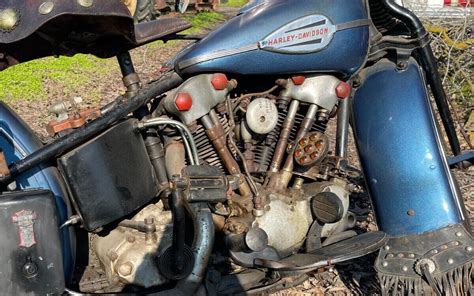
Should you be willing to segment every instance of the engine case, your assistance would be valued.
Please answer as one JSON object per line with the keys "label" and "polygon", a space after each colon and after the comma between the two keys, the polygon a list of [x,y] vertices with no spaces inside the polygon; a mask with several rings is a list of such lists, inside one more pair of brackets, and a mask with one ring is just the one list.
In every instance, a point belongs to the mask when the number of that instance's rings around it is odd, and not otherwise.
{"label": "engine case", "polygon": [[264,230],[268,236],[268,245],[276,249],[281,257],[289,256],[293,251],[298,249],[303,245],[309,228],[313,220],[310,209],[308,199],[303,199],[295,201],[291,196],[277,193],[268,194],[270,201],[266,208],[265,214],[261,217],[257,217],[256,222],[260,228]]}
{"label": "engine case", "polygon": [[92,242],[92,247],[100,262],[104,270],[109,281],[113,286],[109,287],[110,291],[120,291],[124,285],[134,285],[146,288],[161,285],[169,281],[160,273],[157,263],[158,256],[168,248],[172,242],[172,216],[170,211],[165,211],[161,202],[146,207],[135,216],[131,221],[139,223],[144,223],[145,219],[153,218],[157,230],[152,235],[148,235],[135,229],[121,226],[115,229],[105,236],[94,235]]}
{"label": "engine case", "polygon": [[328,182],[315,182],[303,187],[303,190],[290,189],[289,193],[269,193],[267,196],[268,201],[263,215],[256,218],[255,222],[258,227],[264,230],[268,236],[268,245],[274,248],[281,257],[285,257],[297,251],[304,243],[307,237],[311,225],[317,217],[312,213],[310,204],[313,197],[320,192],[332,192],[339,198],[342,209],[342,217],[339,221],[322,225],[319,235],[323,239],[354,226],[349,210],[349,194],[345,181],[338,179],[334,179]]}

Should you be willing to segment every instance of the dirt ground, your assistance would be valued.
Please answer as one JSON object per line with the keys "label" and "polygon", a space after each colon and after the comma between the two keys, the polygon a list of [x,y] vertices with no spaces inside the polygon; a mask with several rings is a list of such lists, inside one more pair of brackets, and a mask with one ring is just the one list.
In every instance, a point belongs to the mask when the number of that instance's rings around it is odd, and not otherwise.
{"label": "dirt ground", "polygon": [[[311,274],[310,278],[300,285],[274,294],[275,295],[375,295],[379,293],[374,271],[371,266],[374,256],[368,256],[350,263]],[[46,83],[45,87],[49,96],[41,101],[18,101],[10,105],[42,138],[46,137],[44,125],[53,118],[48,112],[49,107],[55,102],[71,99],[65,96],[55,87],[54,83],[50,84]],[[104,75],[90,78],[90,83],[77,91],[76,95],[84,98],[83,106],[101,105],[113,100],[123,89],[118,66],[112,68]],[[135,62],[136,69],[142,81],[148,81],[157,77],[160,67],[183,47],[188,43],[185,42],[177,42],[172,45],[157,47],[151,51],[148,47],[139,48],[132,51],[132,56]],[[474,212],[474,168],[472,167],[468,170],[453,170],[472,216]],[[358,217],[357,227],[370,231],[377,230],[372,213],[368,209],[370,205],[367,195],[363,193],[354,196]],[[349,157],[351,164],[358,166],[358,161],[353,139],[351,136],[349,150]],[[93,89],[101,93],[101,100],[94,102],[88,99],[87,92]],[[334,138],[336,125],[332,124],[328,130],[329,137]],[[233,13],[226,11],[227,15]]]}

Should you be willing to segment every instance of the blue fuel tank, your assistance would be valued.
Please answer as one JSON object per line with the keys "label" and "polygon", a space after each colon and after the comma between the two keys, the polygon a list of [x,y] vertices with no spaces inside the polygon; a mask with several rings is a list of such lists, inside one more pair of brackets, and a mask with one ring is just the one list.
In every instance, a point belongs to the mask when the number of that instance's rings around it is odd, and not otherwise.
{"label": "blue fuel tank", "polygon": [[368,52],[369,40],[369,18],[365,0],[262,0],[251,2],[249,7],[243,9],[240,14],[195,44],[184,50],[174,61],[177,72],[184,76],[207,72],[220,72],[250,75],[269,75],[324,72],[336,73],[342,76],[350,76],[363,66]]}

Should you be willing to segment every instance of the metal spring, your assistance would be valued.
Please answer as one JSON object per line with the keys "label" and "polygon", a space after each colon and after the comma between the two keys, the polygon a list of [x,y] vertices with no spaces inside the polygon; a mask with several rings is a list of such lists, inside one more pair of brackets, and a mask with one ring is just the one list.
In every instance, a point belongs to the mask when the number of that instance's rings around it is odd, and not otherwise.
{"label": "metal spring", "polygon": [[[199,123],[193,134],[198,152],[199,158],[208,164],[217,167],[223,171],[224,171],[224,166],[215,149],[212,143],[205,132],[205,128]],[[219,119],[227,135],[229,132],[229,124],[226,116],[219,116]],[[231,148],[231,152],[235,155],[235,151]]]}
{"label": "metal spring", "polygon": [[224,167],[212,143],[208,137],[203,126],[200,124],[198,124],[196,129],[193,134],[198,152],[199,158],[209,165],[219,167],[222,171]]}

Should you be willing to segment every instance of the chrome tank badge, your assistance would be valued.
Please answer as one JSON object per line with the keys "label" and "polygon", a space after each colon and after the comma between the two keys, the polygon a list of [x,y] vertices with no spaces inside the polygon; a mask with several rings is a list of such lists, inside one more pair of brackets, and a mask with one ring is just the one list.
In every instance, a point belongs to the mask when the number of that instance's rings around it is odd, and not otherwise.
{"label": "chrome tank badge", "polygon": [[34,222],[37,218],[36,212],[29,210],[22,210],[17,212],[12,215],[12,221],[17,224],[18,229],[19,241],[19,246],[22,247],[28,248],[36,244],[35,238],[34,227]]}
{"label": "chrome tank badge", "polygon": [[259,48],[264,50],[285,53],[307,53],[319,51],[325,48],[332,40],[337,28],[325,15],[309,15],[289,23],[270,34],[263,40],[259,42]]}

